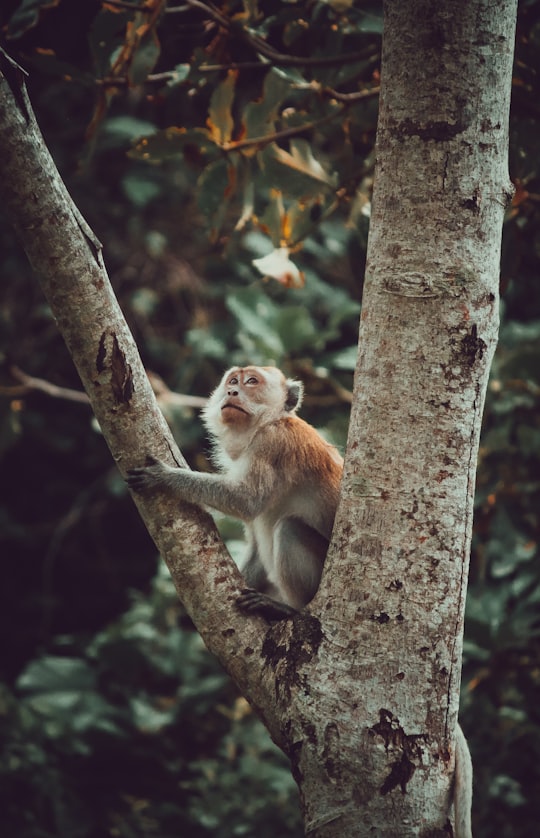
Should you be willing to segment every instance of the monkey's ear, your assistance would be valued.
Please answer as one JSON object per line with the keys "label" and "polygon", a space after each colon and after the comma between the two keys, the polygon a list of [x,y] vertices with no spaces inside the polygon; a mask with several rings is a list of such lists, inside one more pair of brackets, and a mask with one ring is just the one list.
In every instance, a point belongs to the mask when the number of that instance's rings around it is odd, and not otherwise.
{"label": "monkey's ear", "polygon": [[300,407],[303,398],[304,390],[302,382],[290,379],[286,380],[287,393],[284,407],[286,411],[293,412]]}

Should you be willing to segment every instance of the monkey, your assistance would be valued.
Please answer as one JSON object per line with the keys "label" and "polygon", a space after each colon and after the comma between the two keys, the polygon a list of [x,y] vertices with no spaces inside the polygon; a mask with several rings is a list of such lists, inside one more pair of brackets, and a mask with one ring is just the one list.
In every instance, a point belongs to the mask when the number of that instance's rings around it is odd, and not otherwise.
{"label": "monkey", "polygon": [[[290,618],[310,602],[318,589],[336,512],[344,462],[336,448],[324,440],[314,428],[296,415],[303,399],[303,384],[287,378],[275,367],[246,366],[229,368],[202,411],[203,422],[213,441],[213,460],[219,471],[213,474],[174,468],[154,458],[147,467],[129,469],[126,482],[133,491],[142,492],[163,489],[186,501],[210,507],[239,519],[244,523],[247,549],[243,572],[248,587],[241,592],[236,604],[244,613],[260,615],[270,622]],[[456,751],[453,799],[456,838],[471,838],[472,762],[464,735],[459,724],[456,729]]]}
{"label": "monkey", "polygon": [[246,366],[230,368],[211,395],[201,417],[213,441],[213,460],[220,472],[213,474],[173,468],[154,458],[147,467],[128,470],[128,486],[139,493],[161,487],[186,501],[211,507],[241,520],[244,524],[247,548],[243,571],[247,586],[236,602],[243,612],[260,615],[271,621],[290,617],[310,602],[319,586],[338,501],[343,461],[336,448],[324,440],[314,428],[296,415],[303,398],[303,383],[286,377],[275,367]]}

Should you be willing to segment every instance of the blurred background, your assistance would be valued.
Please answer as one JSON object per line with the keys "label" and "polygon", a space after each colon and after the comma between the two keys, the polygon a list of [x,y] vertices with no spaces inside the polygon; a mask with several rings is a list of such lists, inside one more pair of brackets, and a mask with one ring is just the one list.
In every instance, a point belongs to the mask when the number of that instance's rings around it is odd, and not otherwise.
{"label": "blurred background", "polygon": [[[192,467],[206,469],[208,448],[196,407],[175,394],[206,397],[227,365],[249,362],[274,363],[305,382],[307,395],[301,414],[341,448],[346,440],[370,209],[382,21],[380,2],[311,1],[146,3],[87,0],[5,0],[0,11],[1,44],[28,72],[28,89],[44,138],[76,203],[102,243],[109,275],[176,438]],[[0,214],[0,553],[5,569],[0,591],[0,832],[7,838],[157,838],[302,835],[297,794],[285,760],[195,633],[115,468],[87,404],[76,396],[81,385],[35,278],[8,222]],[[505,222],[501,279],[501,336],[488,394],[480,452],[465,644],[461,720],[475,760],[475,836],[528,836],[536,834],[540,815],[540,520],[540,0],[521,0],[512,99],[510,168],[517,192]],[[217,522],[236,556],[242,533],[233,521]]]}

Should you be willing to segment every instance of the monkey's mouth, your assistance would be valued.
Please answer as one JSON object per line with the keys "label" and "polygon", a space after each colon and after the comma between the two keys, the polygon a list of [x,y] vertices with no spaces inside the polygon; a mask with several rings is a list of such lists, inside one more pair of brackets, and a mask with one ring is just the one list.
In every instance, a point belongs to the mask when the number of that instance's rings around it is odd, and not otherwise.
{"label": "monkey's mouth", "polygon": [[222,412],[227,409],[233,409],[246,415],[249,415],[248,412],[238,405],[234,403],[230,402],[226,402],[221,408]]}

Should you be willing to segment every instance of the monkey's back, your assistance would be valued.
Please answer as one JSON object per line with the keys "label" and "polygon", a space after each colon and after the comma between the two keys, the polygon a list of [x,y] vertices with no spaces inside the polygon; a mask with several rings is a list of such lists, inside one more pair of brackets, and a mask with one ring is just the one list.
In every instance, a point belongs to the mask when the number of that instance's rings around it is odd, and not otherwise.
{"label": "monkey's back", "polygon": [[331,533],[338,501],[343,467],[343,461],[336,448],[322,438],[312,426],[296,416],[282,418],[265,426],[259,432],[253,442],[253,455],[257,456],[263,471],[269,470],[273,473],[275,484],[274,498],[265,516],[273,524],[282,517],[295,516],[306,522],[328,539]]}

